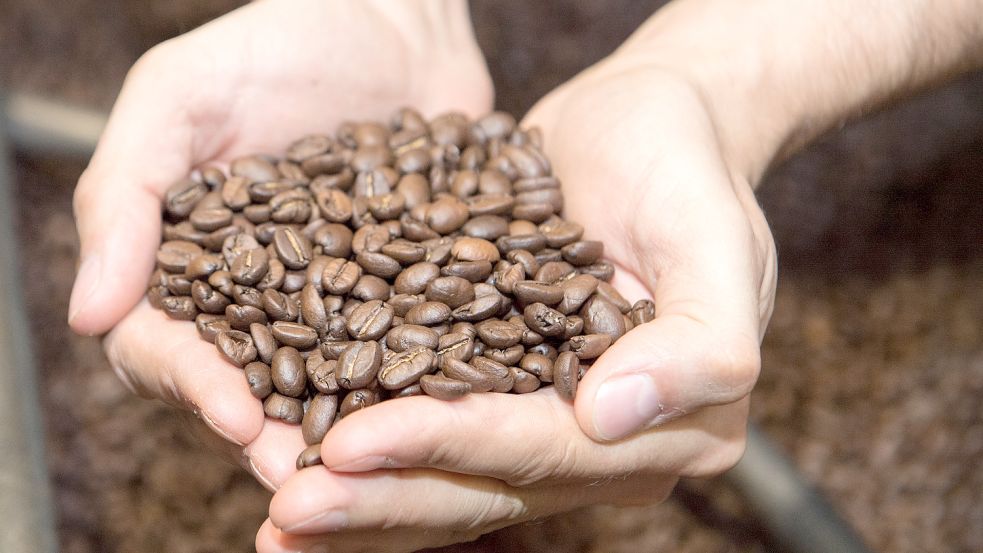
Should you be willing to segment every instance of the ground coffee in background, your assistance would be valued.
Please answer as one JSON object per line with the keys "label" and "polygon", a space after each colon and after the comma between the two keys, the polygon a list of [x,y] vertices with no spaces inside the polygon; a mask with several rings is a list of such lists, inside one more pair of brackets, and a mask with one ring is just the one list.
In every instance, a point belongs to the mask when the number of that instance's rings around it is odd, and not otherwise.
{"label": "ground coffee in background", "polygon": [[582,239],[583,226],[559,216],[564,201],[537,129],[519,129],[513,116],[498,111],[473,122],[460,113],[447,113],[427,122],[416,110],[403,108],[387,122],[343,123],[334,135],[310,135],[291,144],[282,158],[263,154],[233,159],[227,173],[210,166],[173,185],[165,194],[163,238],[148,293],[150,303],[174,319],[194,321],[201,337],[213,343],[228,361],[243,368],[249,387],[269,417],[301,425],[307,448],[297,460],[298,468],[320,463],[318,444],[336,419],[384,400],[422,394],[450,401],[474,392],[528,393],[552,384],[562,397],[572,400],[584,371],[622,334],[654,317],[654,306],[648,299],[631,304],[608,284],[615,267],[603,259],[603,243]]}

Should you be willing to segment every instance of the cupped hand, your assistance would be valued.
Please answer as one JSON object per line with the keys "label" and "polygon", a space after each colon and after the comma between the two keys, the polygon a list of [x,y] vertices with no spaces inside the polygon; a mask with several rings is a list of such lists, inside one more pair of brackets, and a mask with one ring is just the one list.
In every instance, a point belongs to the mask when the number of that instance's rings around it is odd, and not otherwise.
{"label": "cupped hand", "polygon": [[142,300],[160,241],[162,196],[168,187],[198,166],[225,163],[243,154],[282,152],[291,141],[308,133],[330,133],[344,120],[383,120],[398,107],[411,104],[429,116],[456,109],[475,117],[490,110],[492,90],[482,56],[474,40],[465,3],[457,1],[328,3],[317,0],[269,0],[248,5],[181,37],[163,43],[146,53],[129,72],[97,150],[76,189],[75,210],[81,242],[81,263],[71,299],[69,322],[77,332],[92,335],[109,331],[104,344],[112,366],[133,391],[191,409],[218,434],[237,447],[247,447],[245,461],[265,485],[274,489],[293,469],[294,458],[303,447],[299,429],[264,419],[262,405],[250,395],[241,371],[220,358],[214,347],[199,338],[192,323],[172,321]]}
{"label": "cupped hand", "polygon": [[606,256],[618,267],[613,283],[628,299],[652,298],[656,306],[656,318],[629,331],[594,363],[580,384],[574,406],[547,387],[527,395],[475,394],[453,403],[422,397],[385,402],[340,420],[323,441],[321,454],[325,467],[306,468],[290,478],[272,499],[269,521],[256,539],[259,553],[290,551],[406,551],[470,539],[497,528],[590,504],[655,503],[666,497],[679,476],[712,476],[734,465],[743,453],[749,394],[759,370],[759,343],[771,312],[776,278],[774,245],[744,169],[725,157],[719,145],[721,133],[701,92],[682,77],[656,68],[610,60],[582,74],[541,101],[524,122],[542,128],[546,151],[564,188],[566,217],[584,224],[586,238],[604,241]]}

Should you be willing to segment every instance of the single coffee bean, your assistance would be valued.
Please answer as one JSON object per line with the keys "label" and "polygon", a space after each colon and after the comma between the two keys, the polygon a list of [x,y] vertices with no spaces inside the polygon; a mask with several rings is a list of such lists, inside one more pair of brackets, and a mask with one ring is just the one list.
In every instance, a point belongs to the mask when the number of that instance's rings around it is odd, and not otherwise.
{"label": "single coffee bean", "polygon": [[469,363],[484,374],[494,376],[492,391],[502,393],[510,391],[514,383],[512,376],[506,366],[489,358],[481,356],[476,356]]}
{"label": "single coffee bean", "polygon": [[655,305],[651,300],[645,299],[639,299],[633,306],[630,313],[632,323],[636,326],[649,322],[655,319]]}
{"label": "single coffee bean", "polygon": [[333,424],[338,410],[338,399],[336,395],[328,395],[317,393],[312,399],[302,421],[302,433],[305,443],[311,445],[320,443]]}
{"label": "single coffee bean", "polygon": [[198,314],[198,310],[193,299],[187,296],[169,296],[160,298],[160,306],[171,319],[189,321],[194,320]]}
{"label": "single coffee bean", "polygon": [[[539,353],[526,353],[520,361],[519,365],[523,370],[536,376],[542,381],[546,382],[550,382],[552,373],[553,364],[553,360]],[[546,379],[543,380],[545,374]]]}
{"label": "single coffee bean", "polygon": [[500,216],[494,215],[480,215],[472,218],[463,225],[461,231],[467,236],[488,241],[493,241],[508,234],[508,223],[506,219]]}
{"label": "single coffee bean", "polygon": [[478,261],[457,261],[444,266],[441,270],[441,276],[455,276],[463,278],[469,282],[476,283],[486,280],[492,274],[492,266],[490,262],[483,260]]}
{"label": "single coffee bean", "polygon": [[508,235],[512,236],[529,235],[539,234],[539,229],[537,225],[531,221],[520,219],[515,219],[509,222],[509,230]]}
{"label": "single coffee bean", "polygon": [[212,274],[220,270],[223,266],[223,260],[221,256],[216,254],[202,254],[192,258],[188,263],[185,270],[185,277],[191,280],[206,280]]}
{"label": "single coffee bean", "polygon": [[174,274],[166,276],[166,286],[171,295],[179,296],[191,295],[192,281],[181,275],[172,275]]}
{"label": "single coffee bean", "polygon": [[554,385],[558,394],[563,398],[571,401],[575,398],[578,385],[579,373],[579,360],[575,353],[571,352],[561,352],[554,363],[552,376]]}
{"label": "single coffee bean", "polygon": [[357,263],[339,258],[332,260],[326,265],[322,274],[322,285],[324,290],[331,294],[339,295],[348,293],[354,286],[362,275],[362,269]]}
{"label": "single coffee bean", "polygon": [[223,316],[203,313],[195,317],[196,328],[200,336],[209,343],[214,343],[218,334],[225,331],[231,330],[231,327]]}
{"label": "single coffee bean", "polygon": [[257,355],[257,351],[249,334],[236,330],[219,333],[215,339],[215,343],[221,353],[231,362],[237,366],[242,367],[256,359]]}
{"label": "single coffee bean", "polygon": [[182,218],[188,216],[201,199],[208,191],[208,187],[191,179],[183,179],[170,186],[165,194],[164,203],[167,213],[172,216]]}
{"label": "single coffee bean", "polygon": [[583,333],[584,322],[583,318],[577,315],[566,315],[566,323],[564,328],[564,332],[562,337],[564,340],[568,340]]}
{"label": "single coffee bean", "polygon": [[462,278],[454,276],[436,278],[427,285],[425,295],[429,301],[444,303],[451,308],[456,308],[474,299],[474,291],[471,283]]}
{"label": "single coffee bean", "polygon": [[249,388],[251,394],[258,399],[262,400],[268,397],[273,391],[273,382],[270,368],[267,364],[257,361],[248,363],[244,368],[244,371]]}
{"label": "single coffee bean", "polygon": [[436,350],[439,344],[439,336],[434,330],[425,326],[414,324],[403,324],[399,326],[391,329],[386,336],[386,344],[390,350],[397,352],[403,352],[418,346]]}
{"label": "single coffee bean", "polygon": [[568,263],[563,261],[549,261],[541,263],[540,269],[535,276],[535,280],[547,283],[556,283],[558,284],[575,277],[577,273],[576,269]]}
{"label": "single coffee bean", "polygon": [[302,163],[305,159],[326,153],[331,150],[333,146],[332,138],[322,135],[315,134],[306,136],[290,144],[287,149],[286,154],[287,159],[296,163]]}
{"label": "single coffee bean", "polygon": [[512,250],[506,255],[506,259],[513,264],[522,265],[526,275],[534,275],[539,271],[540,266],[534,255],[529,251],[519,249],[521,250]]}
{"label": "single coffee bean", "polygon": [[379,300],[371,300],[359,306],[353,310],[347,321],[347,329],[350,336],[358,340],[376,340],[382,337],[390,328],[394,314],[393,309]]}
{"label": "single coffee bean", "polygon": [[602,281],[609,282],[614,274],[614,267],[609,261],[602,260],[591,265],[583,266],[578,268],[579,272],[592,275]]}
{"label": "single coffee bean", "polygon": [[552,309],[541,303],[534,303],[529,305],[524,309],[523,314],[524,320],[528,328],[543,336],[550,337],[555,337],[563,335],[566,323],[566,318],[563,314],[556,310]]}
{"label": "single coffee bean", "polygon": [[392,297],[387,302],[394,310],[394,316],[404,317],[411,308],[422,303],[426,300],[425,296],[418,294],[414,295],[410,294],[397,294]]}
{"label": "single coffee bean", "polygon": [[232,296],[235,303],[239,305],[255,307],[258,309],[263,309],[262,294],[257,289],[247,286],[233,285]]}
{"label": "single coffee bean", "polygon": [[311,243],[308,239],[291,227],[279,227],[274,234],[273,243],[278,257],[285,266],[290,269],[303,269],[309,264],[313,256]]}
{"label": "single coffee bean", "polygon": [[338,358],[338,367],[336,371],[336,377],[339,385],[344,388],[349,389],[363,388],[375,379],[380,367],[382,359],[382,349],[375,340],[350,342]]}
{"label": "single coffee bean", "polygon": [[513,380],[512,391],[518,394],[531,393],[540,387],[541,383],[540,379],[536,376],[517,367],[510,367],[509,370]]}
{"label": "single coffee bean", "polygon": [[551,306],[557,304],[562,300],[564,295],[562,287],[555,285],[547,284],[535,281],[526,280],[515,283],[513,287],[513,293],[522,304],[541,303]]}
{"label": "single coffee bean", "polygon": [[[442,371],[444,375],[455,380],[466,382],[471,385],[471,391],[478,393],[488,392],[493,390],[498,382],[504,377],[500,370],[499,365],[495,364],[482,365],[481,369],[466,362],[452,358],[448,358],[442,365]],[[502,369],[509,370],[503,366]]]}
{"label": "single coffee bean", "polygon": [[322,359],[313,364],[309,363],[307,367],[308,381],[317,391],[323,394],[334,394],[338,392],[340,387],[337,381],[337,373],[338,361],[330,359],[326,360]]}
{"label": "single coffee bean", "polygon": [[252,323],[249,327],[249,333],[253,343],[257,351],[258,356],[262,362],[268,364],[272,363],[273,356],[277,349],[277,345],[272,333],[266,324],[258,323]]}
{"label": "single coffee bean", "polygon": [[278,349],[273,356],[271,366],[272,380],[277,391],[281,394],[293,397],[301,397],[305,392],[307,383],[305,363],[298,350],[292,347],[286,346]]}
{"label": "single coffee bean", "polygon": [[347,227],[343,225],[334,223],[328,223],[319,228],[314,234],[313,241],[315,245],[320,246],[324,255],[335,257],[346,258],[351,254],[352,250],[353,232]]}
{"label": "single coffee bean", "polygon": [[384,278],[390,279],[398,275],[401,271],[401,267],[398,261],[384,254],[364,251],[356,255],[356,262],[363,268],[364,272]]}
{"label": "single coffee bean", "polygon": [[467,220],[469,216],[469,210],[467,205],[456,198],[450,197],[445,197],[439,199],[431,204],[427,209],[424,221],[431,229],[441,234],[448,234],[460,228]]}
{"label": "single coffee bean", "polygon": [[526,275],[525,270],[521,264],[515,264],[496,272],[493,277],[495,287],[501,292],[507,294],[513,294],[515,284],[526,279]]}
{"label": "single coffee bean", "polygon": [[427,251],[425,247],[420,244],[403,240],[398,240],[386,244],[381,248],[381,252],[395,259],[403,265],[410,265],[421,261],[426,257]]}
{"label": "single coffee bean", "polygon": [[267,271],[263,277],[255,286],[258,290],[263,291],[269,289],[280,289],[286,293],[285,287],[287,274],[285,266],[275,257],[270,257]]}
{"label": "single coffee bean", "polygon": [[424,346],[416,346],[405,351],[397,353],[388,359],[379,370],[378,379],[381,385],[388,390],[396,390],[416,383],[422,375],[429,373],[435,361],[435,354],[433,350]]}
{"label": "single coffee bean", "polygon": [[452,246],[451,253],[454,258],[461,261],[487,261],[493,263],[497,261],[501,258],[497,247],[490,241],[480,238],[469,237],[465,236],[457,239]]}
{"label": "single coffee bean", "polygon": [[444,363],[449,359],[455,359],[467,362],[472,358],[474,347],[474,336],[468,333],[462,332],[452,332],[440,336],[438,340],[437,359],[438,366],[443,367]]}
{"label": "single coffee bean", "polygon": [[363,301],[378,300],[384,301],[389,299],[391,290],[390,285],[383,279],[374,275],[368,274],[363,274],[351,291],[351,296]]}
{"label": "single coffee bean", "polygon": [[233,259],[230,264],[230,273],[233,281],[239,284],[250,286],[254,285],[261,281],[269,269],[270,263],[269,257],[265,249],[257,247],[247,250]]}
{"label": "single coffee bean", "polygon": [[321,443],[316,443],[306,447],[299,455],[296,461],[295,466],[298,471],[309,467],[323,464],[320,453]]}
{"label": "single coffee bean", "polygon": [[475,326],[478,336],[486,345],[495,348],[506,348],[518,344],[522,336],[522,329],[511,324],[506,321],[492,319],[479,322]]}
{"label": "single coffee bean", "polygon": [[231,224],[233,214],[231,210],[223,206],[224,207],[197,208],[191,212],[189,219],[193,226],[198,230],[205,232],[210,232],[227,226]]}
{"label": "single coffee bean", "polygon": [[226,296],[215,290],[211,286],[205,282],[197,279],[191,286],[191,296],[198,309],[205,313],[217,314],[218,313],[224,313],[226,308],[231,302]]}
{"label": "single coffee bean", "polygon": [[624,318],[620,310],[607,300],[595,294],[585,302],[580,311],[580,315],[584,318],[584,332],[591,334],[605,334],[611,337],[612,341],[616,340],[626,333],[627,329]]}
{"label": "single coffee bean", "polygon": [[426,262],[419,262],[408,267],[395,277],[394,287],[396,294],[418,294],[423,293],[426,289],[428,284],[440,276],[440,267],[434,263]]}
{"label": "single coffee bean", "polygon": [[612,341],[611,335],[606,334],[590,334],[571,337],[568,341],[570,351],[576,354],[579,359],[585,360],[593,359],[600,356],[610,345]]}
{"label": "single coffee bean", "polygon": [[233,292],[233,288],[235,284],[231,277],[231,273],[225,270],[221,270],[213,273],[208,277],[207,282],[215,289],[227,296],[231,296]]}
{"label": "single coffee bean", "polygon": [[352,251],[357,254],[364,252],[380,252],[383,246],[390,242],[390,235],[388,230],[384,225],[365,225],[356,231],[353,236],[352,244]]}
{"label": "single coffee bean", "polygon": [[447,304],[433,301],[426,301],[409,309],[404,316],[404,324],[429,326],[438,325],[447,322],[451,316],[451,309]]}
{"label": "single coffee bean", "polygon": [[507,366],[515,365],[519,363],[526,349],[520,344],[505,348],[486,348],[482,354],[483,356]]}
{"label": "single coffee bean", "polygon": [[203,253],[202,248],[192,242],[181,240],[173,240],[162,243],[156,255],[157,265],[161,268],[172,273],[184,273],[191,260]]}
{"label": "single coffee bean", "polygon": [[298,306],[285,294],[273,289],[267,289],[262,292],[263,309],[270,320],[277,321],[292,321],[296,320],[299,310]]}
{"label": "single coffee bean", "polygon": [[340,406],[340,415],[343,417],[347,416],[354,412],[378,403],[382,399],[377,391],[369,389],[357,389],[349,392],[345,397]]}
{"label": "single coffee bean", "polygon": [[546,241],[544,235],[538,234],[511,235],[498,238],[495,243],[497,247],[501,252],[506,254],[513,250],[525,250],[531,253],[535,253],[546,247]]}
{"label": "single coffee bean", "polygon": [[248,330],[250,325],[254,323],[266,324],[268,320],[266,313],[260,309],[247,305],[230,304],[226,308],[225,313],[226,317],[233,329],[244,331]]}
{"label": "single coffee bean", "polygon": [[597,290],[597,295],[603,298],[615,306],[622,314],[629,314],[632,306],[612,285],[604,281],[600,281]]}
{"label": "single coffee bean", "polygon": [[301,290],[300,304],[301,316],[305,324],[316,330],[321,330],[325,328],[327,319],[327,313],[322,299],[316,288],[315,284],[309,283]]}
{"label": "single coffee bean", "polygon": [[230,171],[233,176],[242,176],[253,182],[262,182],[275,181],[280,175],[273,164],[259,156],[245,156],[233,160],[230,167]]}
{"label": "single coffee bean", "polygon": [[277,321],[272,324],[272,335],[282,344],[299,349],[308,349],[315,345],[318,336],[316,331],[312,328],[303,324],[281,321]]}
{"label": "single coffee bean", "polygon": [[439,374],[425,375],[420,378],[420,382],[421,388],[425,394],[435,398],[448,401],[464,397],[472,391],[471,385],[466,382],[455,380]]}
{"label": "single coffee bean", "polygon": [[562,247],[561,252],[564,260],[575,266],[581,266],[590,265],[598,261],[603,253],[603,243],[599,241],[581,240],[582,241],[573,242]]}
{"label": "single coffee bean", "polygon": [[599,282],[595,276],[582,274],[563,281],[559,284],[563,291],[563,297],[556,309],[562,313],[566,314],[570,314],[579,310],[584,303],[597,289]]}
{"label": "single coffee bean", "polygon": [[301,424],[304,412],[302,400],[292,397],[285,396],[273,391],[264,401],[264,411],[267,417],[283,421],[292,424]]}
{"label": "single coffee bean", "polygon": [[476,322],[482,321],[495,315],[500,310],[501,304],[502,296],[489,294],[488,295],[480,296],[474,300],[458,307],[452,311],[451,315],[455,321]]}

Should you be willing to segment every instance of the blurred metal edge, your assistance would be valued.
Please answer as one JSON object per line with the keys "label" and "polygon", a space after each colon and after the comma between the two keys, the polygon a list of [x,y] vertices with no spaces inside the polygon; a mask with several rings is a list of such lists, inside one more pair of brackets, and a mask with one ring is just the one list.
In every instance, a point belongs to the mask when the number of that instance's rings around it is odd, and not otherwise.
{"label": "blurred metal edge", "polygon": [[28,330],[28,320],[25,314],[20,277],[20,267],[15,230],[12,203],[12,174],[6,141],[4,120],[0,120],[0,235],[5,238],[0,240],[0,517],[4,527],[0,535],[0,551],[7,553],[55,553],[58,548],[51,488],[46,469],[43,422],[39,405],[38,382]]}
{"label": "blurred metal edge", "polygon": [[[810,485],[791,463],[759,428],[752,424],[748,428],[747,449],[743,459],[724,476],[735,487],[779,548],[798,553],[870,553],[868,549],[854,531]],[[105,114],[26,94],[13,94],[1,99],[0,119],[13,146],[34,153],[88,158],[94,150],[108,118]],[[37,533],[35,549],[16,549],[17,542],[7,543],[0,536],[0,552],[56,551],[49,489],[43,471],[43,442],[25,444],[34,467],[19,468],[25,476],[24,482],[45,482],[34,498],[38,514],[23,527]],[[13,360],[14,368],[0,367],[0,394],[19,393],[12,403],[4,403],[0,410],[24,402],[29,410],[38,406],[29,348],[20,347],[9,350],[15,355],[0,356],[0,364]],[[23,309],[17,296],[19,288],[11,288],[10,278],[17,278],[11,262],[5,262],[1,281],[0,313],[10,313],[20,317],[14,325],[0,323],[0,352],[17,344],[25,344]],[[7,180],[0,184],[0,232],[11,231]],[[41,437],[40,418],[34,413],[21,426]],[[0,414],[0,444],[7,444],[8,414],[4,410]],[[0,454],[0,489],[6,490],[6,454]],[[0,516],[9,517],[16,514],[9,511],[5,495],[0,500]],[[15,385],[7,385],[8,375],[25,373]],[[15,252],[0,249],[0,260],[9,260]],[[7,176],[4,160],[0,160],[0,179]],[[13,501],[12,505],[26,512],[30,506]],[[12,247],[11,243],[0,240],[0,248]],[[25,441],[27,437],[17,435],[10,438]],[[18,414],[13,412],[10,420],[14,421]],[[4,146],[0,135],[0,153]],[[20,543],[28,543],[26,534]]]}

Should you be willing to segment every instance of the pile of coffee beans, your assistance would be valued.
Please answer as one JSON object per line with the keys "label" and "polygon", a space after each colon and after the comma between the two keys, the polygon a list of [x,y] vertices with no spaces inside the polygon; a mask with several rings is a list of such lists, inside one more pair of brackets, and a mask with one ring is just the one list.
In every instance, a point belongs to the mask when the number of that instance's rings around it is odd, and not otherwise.
{"label": "pile of coffee beans", "polygon": [[521,130],[512,116],[498,111],[473,122],[459,113],[447,113],[427,122],[417,111],[403,108],[387,123],[344,123],[334,135],[308,135],[291,144],[283,158],[259,154],[232,160],[227,174],[216,167],[202,168],[166,191],[163,236],[148,294],[150,303],[174,319],[194,321],[200,335],[243,371],[252,394],[263,402],[266,416],[301,425],[308,447],[298,460],[298,467],[319,463],[319,443],[337,418],[384,400],[421,394],[451,400],[475,392],[528,393],[551,383],[562,397],[573,399],[583,370],[629,329],[654,318],[654,304],[644,299],[632,305],[609,284],[615,268],[602,258],[603,243],[582,239],[583,226],[558,216],[564,202],[537,129]]}

